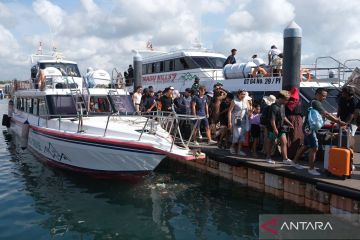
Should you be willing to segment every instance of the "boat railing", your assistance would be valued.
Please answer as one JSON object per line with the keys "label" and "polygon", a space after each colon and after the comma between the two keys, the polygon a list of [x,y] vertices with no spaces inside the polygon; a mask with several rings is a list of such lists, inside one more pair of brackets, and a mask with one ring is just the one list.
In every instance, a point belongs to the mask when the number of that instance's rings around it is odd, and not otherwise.
{"label": "boat railing", "polygon": [[343,64],[346,66],[348,66],[349,69],[347,71],[343,71],[343,79],[345,79],[345,75],[346,73],[350,73],[351,74],[354,70],[356,67],[349,67],[348,63],[349,64],[351,62],[359,62],[360,64],[360,59],[347,59],[349,60],[345,60]]}
{"label": "boat railing", "polygon": [[171,152],[175,143],[178,146],[188,150],[192,139],[194,135],[195,127],[192,130],[188,139],[185,139],[180,127],[182,123],[190,123],[191,126],[195,126],[199,125],[200,121],[206,117],[204,116],[186,115],[178,114],[174,112],[156,111],[142,114],[132,113],[115,113],[111,112],[103,113],[89,114],[85,117],[77,114],[44,114],[38,116],[38,126],[40,126],[40,121],[41,119],[45,120],[45,125],[47,129],[49,126],[48,120],[56,118],[58,123],[57,128],[58,130],[62,130],[62,120],[69,119],[74,122],[77,121],[78,126],[77,127],[79,133],[85,131],[82,126],[84,118],[99,116],[106,116],[106,124],[102,136],[106,138],[109,127],[112,118],[119,117],[127,118],[126,117],[136,118],[137,123],[144,124],[139,136],[138,141],[142,139],[145,134],[157,135],[158,128],[165,130],[167,134],[166,139],[171,139],[171,146],[169,150]]}
{"label": "boat railing", "polygon": [[[314,72],[315,81],[319,81],[322,79],[329,80],[333,79],[337,82],[338,86],[341,86],[346,81],[345,77],[346,78],[345,74],[353,71],[353,69],[347,66],[347,63],[351,61],[360,61],[360,60],[356,59],[352,59],[348,60],[343,63],[336,59],[331,56],[323,56],[325,57],[320,57],[316,58],[314,66],[312,67],[306,68]],[[332,66],[320,66],[320,62],[324,61],[322,60],[327,60],[329,63],[329,61],[333,63]]]}
{"label": "boat railing", "polygon": [[191,140],[194,135],[196,128],[192,127],[190,135],[188,139],[185,139],[182,132],[180,127],[182,123],[191,123],[190,126],[198,126],[201,120],[205,118],[205,116],[200,116],[179,114],[172,112],[158,111],[154,111],[156,112],[151,112],[140,115],[146,118],[146,121],[144,125],[141,133],[138,140],[140,141],[144,133],[147,132],[150,134],[156,134],[157,126],[157,122],[164,129],[168,132],[168,137],[172,138],[171,145],[169,151],[171,152],[174,144],[176,142],[186,149],[189,149],[189,147]]}

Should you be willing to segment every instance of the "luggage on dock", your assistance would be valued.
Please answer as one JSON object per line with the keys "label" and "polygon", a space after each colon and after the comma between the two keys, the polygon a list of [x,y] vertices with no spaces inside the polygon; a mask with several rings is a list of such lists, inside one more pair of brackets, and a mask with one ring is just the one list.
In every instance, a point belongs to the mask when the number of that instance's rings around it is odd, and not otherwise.
{"label": "luggage on dock", "polygon": [[[342,147],[342,130],[340,127],[339,132],[339,147],[331,147],[329,151],[328,160],[328,167],[327,169],[329,173],[335,176],[341,177],[345,179],[346,178],[350,178],[352,169],[352,166],[353,152],[349,147],[350,140],[347,140],[346,142],[347,147]],[[347,138],[351,138],[348,130],[347,133]]]}

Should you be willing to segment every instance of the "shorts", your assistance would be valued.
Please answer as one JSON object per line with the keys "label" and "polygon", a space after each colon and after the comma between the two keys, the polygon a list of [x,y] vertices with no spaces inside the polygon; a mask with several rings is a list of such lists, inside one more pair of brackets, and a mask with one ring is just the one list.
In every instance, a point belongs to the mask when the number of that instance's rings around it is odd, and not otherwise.
{"label": "shorts", "polygon": [[276,137],[273,131],[272,130],[268,130],[268,139],[272,141],[277,140],[275,139],[279,139],[284,135],[286,135],[286,133],[282,131],[279,131],[279,133]]}
{"label": "shorts", "polygon": [[198,127],[202,125],[200,124],[204,124],[205,128],[209,128],[209,122],[207,118],[203,118],[205,119],[202,119],[198,121],[195,120],[194,125],[195,128],[200,128]]}
{"label": "shorts", "polygon": [[317,135],[316,137],[316,133],[317,132],[313,131],[309,134],[304,133],[304,145],[310,148],[317,148],[319,147],[318,140]]}
{"label": "shorts", "polygon": [[251,128],[250,133],[251,131],[251,137],[254,138],[259,138],[260,136],[261,130],[260,125],[255,124],[251,124]]}

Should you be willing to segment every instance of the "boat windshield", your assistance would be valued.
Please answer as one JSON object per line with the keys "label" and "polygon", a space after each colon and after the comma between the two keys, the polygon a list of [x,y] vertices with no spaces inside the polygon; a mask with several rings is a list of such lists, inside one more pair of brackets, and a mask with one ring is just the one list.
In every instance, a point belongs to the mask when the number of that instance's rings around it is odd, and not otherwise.
{"label": "boat windshield", "polygon": [[59,69],[59,70],[62,74],[64,76],[81,77],[77,64],[69,63],[61,63],[51,62],[47,62],[45,63],[40,63],[40,69],[44,69],[48,67],[53,67]]}
{"label": "boat windshield", "polygon": [[125,114],[130,115],[135,113],[135,109],[132,101],[131,96],[127,95],[110,95],[110,99],[113,106],[116,112],[118,112],[121,114]]}
{"label": "boat windshield", "polygon": [[194,62],[201,68],[206,69],[222,69],[223,67],[223,65],[226,59],[225,58],[217,57],[205,57],[201,56],[203,57],[191,57]]}

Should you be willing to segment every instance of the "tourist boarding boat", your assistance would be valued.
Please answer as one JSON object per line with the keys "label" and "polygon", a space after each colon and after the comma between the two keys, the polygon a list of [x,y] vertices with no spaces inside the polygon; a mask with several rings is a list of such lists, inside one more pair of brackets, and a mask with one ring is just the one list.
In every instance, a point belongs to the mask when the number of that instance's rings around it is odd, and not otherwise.
{"label": "tourist boarding boat", "polygon": [[[190,150],[187,143],[181,138],[180,145],[169,132],[177,132],[179,119],[196,120],[200,118],[189,116],[164,115],[160,113],[144,116],[134,115],[134,108],[130,96],[125,90],[107,88],[110,84],[106,84],[106,77],[95,83],[94,88],[88,88],[88,80],[81,78],[76,62],[67,61],[59,59],[39,60],[32,68],[32,79],[27,81],[13,81],[12,101],[9,105],[10,128],[20,139],[21,148],[27,148],[42,160],[54,166],[106,178],[111,177],[126,177],[143,176],[154,170],[165,157],[183,160],[193,160],[197,158],[203,158],[204,154]],[[101,74],[95,74],[98,78],[105,75]],[[164,130],[163,125],[170,131]]]}

